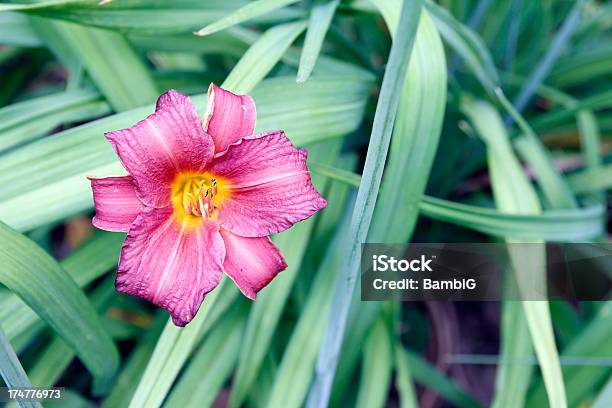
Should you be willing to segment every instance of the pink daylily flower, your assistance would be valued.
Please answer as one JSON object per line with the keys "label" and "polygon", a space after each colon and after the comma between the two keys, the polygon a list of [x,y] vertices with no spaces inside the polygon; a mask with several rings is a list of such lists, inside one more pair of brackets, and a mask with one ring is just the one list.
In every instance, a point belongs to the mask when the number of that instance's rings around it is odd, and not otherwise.
{"label": "pink daylily flower", "polygon": [[143,298],[169,311],[175,324],[182,327],[194,318],[206,294],[217,287],[224,271],[234,281],[245,296],[255,299],[259,291],[287,266],[284,257],[271,241],[269,235],[281,232],[326,206],[328,202],[313,188],[306,162],[307,152],[294,147],[282,130],[253,135],[256,118],[255,104],[250,96],[238,96],[211,83],[209,90],[207,108],[201,121],[189,97],[172,90],[160,96],[154,113],[130,128],[105,134],[129,175],[91,179],[96,214],[92,223],[102,230],[128,232],[120,254],[116,283],[117,291]]}

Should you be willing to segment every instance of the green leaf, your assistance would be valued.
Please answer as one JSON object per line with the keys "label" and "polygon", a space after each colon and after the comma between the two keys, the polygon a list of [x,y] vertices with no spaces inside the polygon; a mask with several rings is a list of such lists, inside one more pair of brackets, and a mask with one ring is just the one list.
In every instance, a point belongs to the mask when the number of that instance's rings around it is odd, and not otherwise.
{"label": "green leaf", "polygon": [[[487,144],[488,152],[488,162],[493,191],[497,207],[503,212],[515,213],[538,214],[542,211],[534,188],[529,182],[512,150],[500,116],[491,106],[483,102],[465,105],[466,112],[475,127]],[[533,344],[540,364],[551,406],[563,408],[567,406],[566,393],[553,331],[548,302],[524,301],[522,303]],[[543,247],[532,247],[533,253],[516,254],[509,248],[512,261],[516,271],[528,272],[536,282],[534,290],[543,290],[544,271],[532,266],[545,264],[541,258],[545,256]],[[527,277],[518,278],[519,283],[527,281]],[[521,291],[526,290],[521,286]]]}
{"label": "green leaf", "polygon": [[[12,388],[22,387],[27,389],[32,387],[32,386],[16,354],[2,329],[0,327],[0,361],[3,361],[0,365],[0,373],[7,387]],[[25,401],[20,402],[20,406],[26,408],[37,408],[42,406],[39,402],[32,402]]]}
{"label": "green leaf", "polygon": [[412,378],[410,366],[406,353],[400,343],[397,343],[394,348],[395,362],[397,373],[395,381],[397,390],[398,390],[401,408],[418,408],[418,401]]}
{"label": "green leaf", "polygon": [[400,96],[395,90],[402,87],[407,72],[421,11],[421,1],[406,2],[402,7],[395,41],[392,45],[378,101],[365,163],[362,182],[358,191],[350,227],[348,251],[342,266],[341,278],[339,278],[332,308],[336,312],[329,321],[317,364],[317,375],[309,399],[309,406],[326,406],[329,400],[330,390],[335,372],[355,284],[359,260],[360,244],[365,241],[373,215],[399,102]]}
{"label": "green leaf", "polygon": [[28,372],[33,384],[38,387],[53,387],[56,380],[60,377],[62,373],[74,358],[74,354],[66,344],[60,337],[53,337],[49,343],[41,353],[37,362]]}
{"label": "green leaf", "polygon": [[40,117],[48,115],[66,108],[86,102],[90,102],[98,99],[100,95],[96,91],[89,89],[74,90],[76,91],[62,92],[40,97],[17,103],[8,106],[0,109],[0,130],[2,138],[6,137],[5,132],[9,129],[19,125],[23,122],[28,122]]}
{"label": "green leaf", "polygon": [[87,89],[80,89],[45,96],[10,105],[0,109],[0,152],[16,146],[36,139],[44,135],[61,124],[89,119],[95,117],[104,115],[110,112],[108,105],[100,99],[100,95],[95,91]]}
{"label": "green leaf", "polygon": [[[33,384],[38,387],[48,388],[53,386],[68,366],[75,356],[72,351],[61,338],[57,336],[53,336],[35,364],[28,369],[28,374]],[[109,298],[115,297],[114,280],[114,276],[109,276],[89,294],[89,299],[92,304],[101,315],[104,315],[109,305]],[[103,323],[110,321],[106,319]]]}
{"label": "green leaf", "polygon": [[332,387],[332,393],[330,405],[335,406],[341,403],[350,391],[350,387],[356,369],[361,361],[362,351],[366,338],[372,327],[381,313],[384,305],[378,302],[371,302],[366,305],[361,301],[360,290],[360,280],[356,289],[353,295],[352,303],[347,326],[347,333],[344,338],[343,344],[337,371]]}
{"label": "green leaf", "polygon": [[575,104],[571,106],[553,110],[538,116],[531,121],[532,127],[537,131],[554,127],[575,116],[578,111],[585,110],[597,110],[612,107],[612,90],[605,90],[603,91],[594,93],[581,99]]}
{"label": "green leaf", "polygon": [[[577,209],[545,211],[537,215],[504,213],[493,209],[458,203],[424,195],[419,205],[421,215],[438,220],[452,223],[490,235],[505,238],[515,237],[522,240],[539,240],[561,242],[589,241],[597,237],[603,232],[601,220],[605,210],[602,206],[594,206]],[[316,173],[324,175],[338,181],[357,187],[360,183],[360,176],[351,172],[316,163],[311,163],[311,170]]]}
{"label": "green leaf", "polygon": [[480,38],[470,29],[455,19],[450,13],[440,6],[428,0],[424,3],[427,10],[432,16],[441,35],[448,44],[462,58],[465,63],[474,73],[484,88],[492,94],[499,81],[495,65],[486,47]]}
{"label": "green leaf", "polygon": [[196,35],[205,36],[238,24],[280,8],[297,2],[299,0],[256,0],[242,7],[230,14],[195,32]]}
{"label": "green leaf", "polygon": [[307,31],[300,59],[299,67],[296,81],[299,83],[304,82],[309,78],[314,68],[326,35],[340,0],[326,0],[319,1],[313,5],[310,14]]}
{"label": "green leaf", "polygon": [[[117,265],[118,254],[124,235],[113,233],[99,232],[66,258],[60,262],[61,266],[80,288],[84,287]],[[24,335],[34,328],[41,327],[37,324],[41,321],[37,314],[24,303],[17,295],[13,294],[0,301],[0,321],[10,340],[14,341],[20,336]]]}
{"label": "green leaf", "polygon": [[542,57],[530,72],[529,76],[526,80],[513,102],[519,112],[522,112],[536,91],[538,87],[544,80],[552,69],[554,64],[559,56],[565,49],[573,31],[579,22],[582,11],[586,3],[586,0],[577,0],[574,4],[570,11],[550,42],[549,46]]}
{"label": "green leaf", "polygon": [[61,400],[48,400],[45,403],[45,408],[96,408],[96,405],[77,392],[73,391],[69,389],[64,389]]}
{"label": "green leaf", "polygon": [[[99,6],[97,1],[75,3],[59,7],[44,7],[24,11],[30,14],[45,17],[70,21],[83,25],[112,29],[127,34],[145,34],[152,35],[161,40],[166,40],[166,35],[183,33],[193,37],[193,31],[204,25],[216,22],[239,7],[248,4],[248,0],[208,0],[204,2],[195,0],[177,0],[170,2],[162,2],[155,0],[133,0],[128,2],[124,1],[114,1]],[[253,19],[252,23],[272,23],[285,22],[291,19],[299,18],[304,14],[298,9],[285,8],[276,10]]]}
{"label": "green leaf", "polygon": [[34,31],[30,25],[26,16],[20,13],[14,12],[0,12],[0,44],[27,47],[36,47],[41,45],[41,41],[38,35]]}
{"label": "green leaf", "polygon": [[559,242],[571,242],[592,240],[600,235],[602,231],[601,218],[604,212],[604,207],[598,206],[567,210],[554,210],[546,211],[537,215],[504,213],[491,209],[456,203],[431,197],[425,197],[421,203],[421,214],[442,221],[449,222],[493,236],[504,238],[515,238],[527,241],[541,240]]}
{"label": "green leaf", "polygon": [[[330,401],[330,406],[337,406],[344,402],[347,395],[346,391],[355,371],[356,367],[361,360],[363,343],[371,326],[380,314],[380,304],[371,302],[370,307],[362,307],[359,294],[360,290],[358,285],[354,293],[347,325],[347,334],[344,339],[337,371],[332,388],[332,393]],[[324,253],[330,244],[330,240],[337,226],[346,215],[348,206],[352,201],[353,193],[348,187],[333,182],[325,196],[330,203],[336,202],[335,206],[330,204],[320,218],[308,249],[309,254],[314,254],[305,260],[312,260],[316,265],[320,264],[320,259],[315,255]],[[338,165],[342,168],[352,169],[356,167],[358,162],[358,156],[354,154],[344,154],[339,158]]]}
{"label": "green leaf", "polygon": [[529,334],[529,330],[522,306],[519,302],[507,301],[502,303],[501,337],[501,358],[496,373],[494,399],[492,403],[492,408],[502,408],[514,405],[525,406],[525,398],[532,375],[533,369],[531,365],[519,363],[533,355],[533,348]]}
{"label": "green leaf", "polygon": [[[446,100],[446,68],[444,50],[434,25],[426,13],[422,13],[410,62],[400,98],[400,103],[391,141],[390,150],[372,223],[368,236],[368,242],[405,242],[409,240],[419,215],[419,205],[430,172],[440,135]],[[362,344],[357,339],[363,338],[362,325],[368,323],[364,316],[376,313],[373,304],[354,301],[348,326],[345,340],[338,369],[338,374],[333,386],[332,405],[343,394],[344,384],[350,380],[349,375],[357,361]],[[392,33],[396,29],[392,24],[396,24],[393,2],[376,2],[386,20]],[[405,174],[412,174],[412,183],[406,183]]]}
{"label": "green leaf", "polygon": [[305,305],[299,317],[295,328],[284,351],[269,398],[266,405],[272,407],[281,406],[290,408],[303,406],[313,374],[318,351],[325,332],[332,301],[334,282],[337,277],[341,258],[340,251],[335,249],[346,237],[346,228],[340,227],[335,238],[329,246],[324,259],[320,265]]}
{"label": "green leaf", "polygon": [[496,88],[495,92],[502,105],[512,117],[523,133],[523,137],[515,142],[517,148],[531,168],[534,172],[541,188],[550,206],[557,209],[568,208],[578,208],[577,202],[569,187],[556,169],[552,159],[535,133],[520,114],[506,98],[500,88]]}
{"label": "green leaf", "polygon": [[[612,335],[612,302],[607,301],[597,304],[597,312],[595,316],[583,330],[563,349],[562,357],[577,358],[608,358],[612,353],[612,345],[609,340]],[[563,372],[567,388],[568,402],[570,406],[577,406],[583,400],[589,397],[599,383],[609,378],[610,372],[609,366],[596,366],[564,365]],[[527,406],[535,404],[546,405],[546,386],[540,382],[532,390],[527,401]]]}
{"label": "green leaf", "polygon": [[234,67],[223,83],[223,87],[229,89],[238,94],[242,94],[250,92],[267,74],[276,64],[287,49],[303,31],[306,26],[304,22],[298,22],[275,26],[267,31],[251,46]]}
{"label": "green leaf", "polygon": [[32,3],[0,3],[0,12],[9,11],[21,11],[37,9],[55,6],[67,5],[67,4],[79,2],[83,0],[46,0]]}
{"label": "green leaf", "polygon": [[612,68],[611,62],[609,56],[612,49],[610,43],[594,43],[587,47],[576,49],[570,54],[560,57],[556,63],[546,81],[559,87],[572,87],[584,84],[594,80],[602,79],[611,72]]}
{"label": "green leaf", "polygon": [[[145,105],[154,102],[159,93],[147,68],[122,34],[98,28],[86,27],[73,23],[50,20],[44,22],[49,30],[55,31],[57,37],[62,43],[61,47],[66,47],[83,65],[101,92],[116,111],[122,111]],[[56,38],[46,36],[42,39]]]}
{"label": "green leaf", "polygon": [[187,327],[176,327],[169,319],[156,345],[151,358],[139,383],[135,393],[130,403],[129,407],[160,407],[176,377],[202,334],[202,329],[218,298],[223,295],[224,286],[233,285],[230,279],[223,278],[219,286],[204,299],[199,311]]}
{"label": "green leaf", "polygon": [[583,193],[589,193],[607,190],[612,188],[612,165],[606,165],[592,169],[588,169],[578,172],[572,174],[567,177],[568,182],[573,191],[580,194]]}
{"label": "green leaf", "polygon": [[388,328],[383,315],[374,324],[365,343],[363,351],[363,360],[359,390],[357,397],[356,408],[380,408],[384,407],[386,402],[390,384],[393,365],[393,356],[390,336]]}
{"label": "green leaf", "polygon": [[157,343],[140,381],[130,402],[130,407],[150,406],[157,407],[161,405],[175,380],[196,344],[211,328],[214,323],[226,312],[228,307],[234,302],[238,291],[232,281],[224,278],[216,289],[204,299],[199,312],[186,328],[178,327],[169,319]]}
{"label": "green leaf", "polygon": [[102,408],[127,407],[137,387],[140,377],[144,371],[151,356],[155,348],[155,344],[167,321],[167,315],[159,309],[152,324],[140,339],[138,343],[123,366],[113,385],[112,391],[108,397],[102,403]]}
{"label": "green leaf", "polygon": [[612,377],[607,382],[603,389],[597,397],[591,406],[591,408],[605,408],[609,406],[612,402]]}
{"label": "green leaf", "polygon": [[[419,207],[432,167],[442,129],[446,100],[447,77],[444,50],[438,32],[427,12],[422,14],[406,78],[403,85],[400,103],[391,141],[390,150],[368,238],[369,242],[406,242],[410,239],[418,218]],[[406,174],[411,174],[411,183],[406,183]]]}
{"label": "green leaf", "polygon": [[134,33],[127,36],[136,49],[146,51],[154,50],[155,51],[195,53],[206,55],[222,54],[231,57],[240,58],[250,45],[256,41],[259,37],[258,33],[252,30],[240,27],[237,27],[232,29],[214,34],[206,37],[198,37],[191,34],[179,34],[162,36],[151,34]]}
{"label": "green leaf", "polygon": [[551,406],[567,407],[566,391],[559,361],[559,357],[554,338],[554,335],[548,302],[527,301],[523,303],[522,301],[533,344],[539,361],[549,400]]}
{"label": "green leaf", "polygon": [[231,313],[224,318],[206,338],[201,346],[194,356],[170,394],[164,406],[169,407],[187,407],[191,406],[206,407],[212,406],[217,395],[228,378],[237,361],[245,320],[244,308],[238,308],[237,312]]}
{"label": "green leaf", "polygon": [[405,349],[405,355],[408,365],[411,369],[412,375],[415,381],[433,390],[445,399],[455,405],[465,408],[475,408],[481,406],[477,401],[466,392],[448,378],[435,367],[425,360],[419,355],[409,350]]}
{"label": "green leaf", "polygon": [[500,176],[500,184],[492,184],[495,200],[499,202],[498,207],[503,205],[502,212],[525,214],[538,214],[542,211],[537,194],[521,167],[520,163],[514,154],[509,140],[506,135],[503,123],[497,112],[487,102],[470,100],[467,96],[461,106],[463,111],[473,124],[477,133],[484,141],[487,147],[491,173],[496,172],[494,176]]}
{"label": "green leaf", "polygon": [[79,55],[76,54],[69,43],[65,42],[63,38],[64,33],[54,21],[42,17],[34,16],[28,16],[29,24],[41,40],[44,46],[48,47],[49,51],[53,54],[60,63],[66,67],[72,80],[76,74],[80,72],[79,76],[82,76],[83,67]]}
{"label": "green leaf", "polygon": [[0,271],[0,279],[3,284],[16,294],[26,303],[59,334],[86,366],[97,381],[98,390],[108,385],[118,367],[119,359],[117,349],[103,328],[99,317],[76,284],[57,263],[57,262],[27,238],[0,222],[0,235],[4,243],[0,248],[0,263],[4,266]]}

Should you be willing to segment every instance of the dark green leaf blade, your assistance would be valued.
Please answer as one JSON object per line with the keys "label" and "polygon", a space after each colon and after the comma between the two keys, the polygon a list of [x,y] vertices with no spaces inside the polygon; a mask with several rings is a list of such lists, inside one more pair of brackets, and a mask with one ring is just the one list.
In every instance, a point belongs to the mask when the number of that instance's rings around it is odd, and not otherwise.
{"label": "dark green leaf blade", "polygon": [[0,270],[0,281],[18,295],[65,340],[98,381],[98,388],[107,386],[114,375],[119,363],[119,356],[114,344],[104,329],[97,314],[76,284],[52,258],[27,238],[0,222],[0,235],[4,243],[0,248],[0,262],[3,266]]}

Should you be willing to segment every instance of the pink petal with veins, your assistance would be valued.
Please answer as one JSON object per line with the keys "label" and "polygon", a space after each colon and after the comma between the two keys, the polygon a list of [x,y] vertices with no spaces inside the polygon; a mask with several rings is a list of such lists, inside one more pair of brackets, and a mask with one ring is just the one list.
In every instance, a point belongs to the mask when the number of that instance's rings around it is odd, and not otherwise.
{"label": "pink petal with veins", "polygon": [[226,255],[224,263],[224,271],[237,285],[243,294],[249,298],[255,300],[258,292],[268,284],[276,275],[287,267],[285,260],[282,254],[268,237],[242,237],[221,228],[220,232],[224,242],[226,250]]}
{"label": "pink petal with veins", "polygon": [[325,199],[317,192],[312,184],[306,163],[307,151],[296,149],[282,131],[275,131],[244,138],[229,146],[227,150],[214,159],[209,169],[211,173],[226,180],[228,195],[219,205],[218,219],[223,228],[245,237],[263,237],[286,230],[294,224],[309,217],[327,205]]}
{"label": "pink petal with veins", "polygon": [[118,232],[127,232],[136,217],[144,207],[141,201],[137,198],[133,181],[131,176],[98,178],[90,177],[96,214],[93,219],[93,225],[104,230]]}
{"label": "pink petal with veins", "polygon": [[204,116],[204,130],[213,137],[215,145],[215,152],[223,152],[231,144],[246,136],[252,135],[255,127],[256,119],[256,109],[253,99],[247,95],[236,95],[217,86],[211,83],[208,92],[207,110]]}
{"label": "pink petal with veins", "polygon": [[185,171],[202,172],[213,157],[214,145],[210,136],[203,131],[199,118],[191,101],[188,97],[170,89],[158,99],[156,112],[139,122],[131,128],[110,132],[105,135],[112,145],[129,174],[133,176],[137,195],[145,204],[155,207],[164,207],[170,202],[171,184],[178,172]]}
{"label": "pink petal with veins", "polygon": [[222,275],[225,248],[217,223],[203,221],[196,227],[177,222],[173,216],[171,207],[159,209],[146,207],[135,220],[124,242],[119,262],[116,285],[118,291],[143,298],[169,311],[175,324],[182,327],[192,320],[199,308],[206,294],[217,286]]}

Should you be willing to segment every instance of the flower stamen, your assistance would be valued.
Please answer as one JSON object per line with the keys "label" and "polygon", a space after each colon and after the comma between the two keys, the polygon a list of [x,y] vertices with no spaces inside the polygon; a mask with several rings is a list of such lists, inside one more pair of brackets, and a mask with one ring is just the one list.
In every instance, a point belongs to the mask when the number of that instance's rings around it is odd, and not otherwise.
{"label": "flower stamen", "polygon": [[201,217],[205,219],[211,217],[216,208],[215,196],[218,195],[218,184],[215,178],[204,175],[192,175],[179,178],[175,184],[173,195],[173,201],[180,205],[185,214],[190,216]]}

